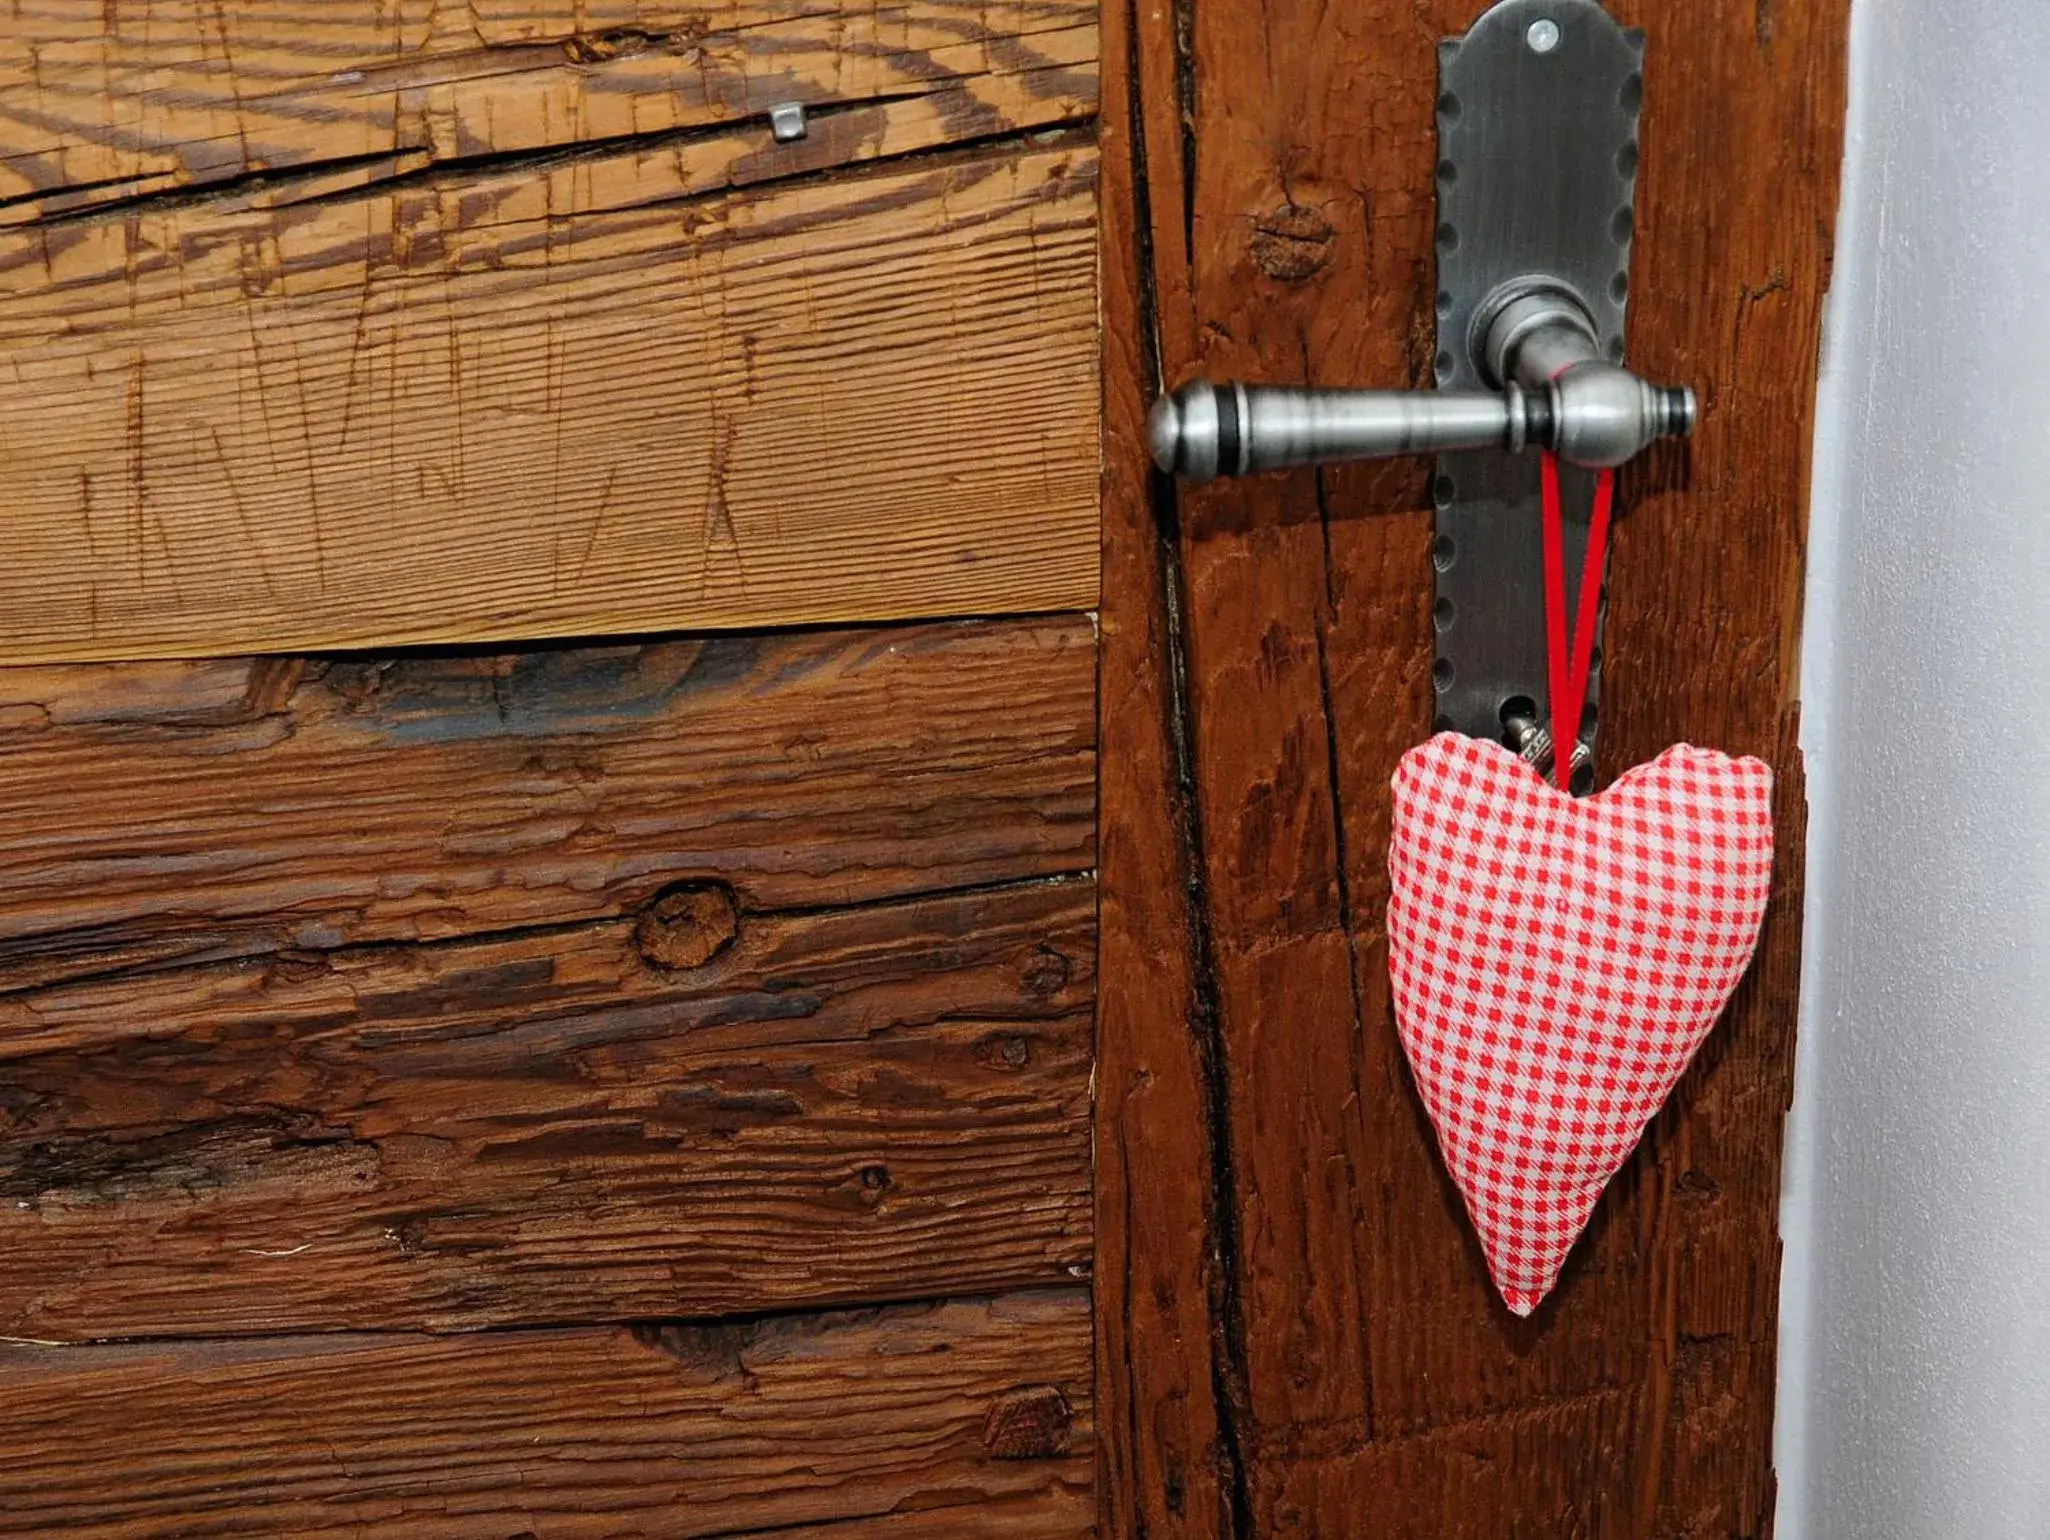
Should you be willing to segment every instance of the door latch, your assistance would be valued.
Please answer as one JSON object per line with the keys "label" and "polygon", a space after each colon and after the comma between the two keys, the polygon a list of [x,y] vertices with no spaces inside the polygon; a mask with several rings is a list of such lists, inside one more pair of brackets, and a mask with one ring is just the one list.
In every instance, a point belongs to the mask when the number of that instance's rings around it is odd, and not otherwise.
{"label": "door latch", "polygon": [[[1568,576],[1580,573],[1593,471],[1622,465],[1657,440],[1692,433],[1697,405],[1691,388],[1650,384],[1623,366],[1642,88],[1643,32],[1621,27],[1596,0],[1498,0],[1464,36],[1439,43],[1436,391],[1326,389],[1195,380],[1154,404],[1148,446],[1162,470],[1196,479],[1406,454],[1435,454],[1436,727],[1502,740],[1544,770],[1554,755],[1540,702],[1546,677],[1538,459],[1520,451],[1548,449],[1562,461]],[[1597,660],[1572,759],[1576,778],[1591,780],[1599,679]]]}

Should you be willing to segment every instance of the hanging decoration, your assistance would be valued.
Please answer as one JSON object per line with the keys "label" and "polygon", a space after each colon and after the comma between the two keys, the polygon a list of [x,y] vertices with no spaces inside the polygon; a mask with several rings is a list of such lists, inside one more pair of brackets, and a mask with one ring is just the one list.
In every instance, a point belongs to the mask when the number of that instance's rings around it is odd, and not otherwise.
{"label": "hanging decoration", "polygon": [[[1558,755],[1558,785],[1504,745],[1445,731],[1406,753],[1395,776],[1388,918],[1390,964],[1399,1035],[1448,1168],[1463,1196],[1497,1287],[1511,1311],[1526,1316],[1549,1292],[1606,1184],[1632,1151],[1728,1002],[1754,954],[1772,876],[1771,769],[1761,761],[1678,744],[1591,796],[1576,799],[1566,787],[1567,755]],[[1557,477],[1548,457],[1544,478],[1547,613],[1554,741],[1569,742],[1590,666],[1596,602],[1611,494],[1607,472],[1598,481],[1578,618],[1569,648]]]}

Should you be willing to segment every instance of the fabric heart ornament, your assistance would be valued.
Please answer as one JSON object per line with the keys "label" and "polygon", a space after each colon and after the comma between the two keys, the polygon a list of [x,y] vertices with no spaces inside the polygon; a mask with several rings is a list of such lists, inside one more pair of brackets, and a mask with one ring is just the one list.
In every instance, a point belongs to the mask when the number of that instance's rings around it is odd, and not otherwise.
{"label": "fabric heart ornament", "polygon": [[1768,896],[1772,864],[1771,769],[1761,761],[1680,745],[1629,771],[1596,795],[1575,799],[1503,745],[1444,732],[1406,754],[1395,775],[1388,917],[1390,964],[1399,1034],[1446,1163],[1463,1196],[1503,1301],[1525,1316],[1546,1296],[1605,1185],[1630,1153],[1719,1016],[1753,956]]}

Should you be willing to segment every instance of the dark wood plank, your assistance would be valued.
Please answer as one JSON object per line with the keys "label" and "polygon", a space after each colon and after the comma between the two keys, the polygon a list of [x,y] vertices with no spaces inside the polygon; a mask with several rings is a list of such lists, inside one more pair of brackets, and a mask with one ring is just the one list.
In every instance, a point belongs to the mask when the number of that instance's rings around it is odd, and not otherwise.
{"label": "dark wood plank", "polygon": [[[715,1314],[1068,1281],[1089,1263],[1093,883],[1083,879],[849,910],[735,917],[716,891],[696,924],[624,920],[470,943],[299,954],[47,988],[0,1002],[0,1335],[68,1339],[419,1325],[433,1329]],[[701,966],[673,971],[653,959],[688,961],[724,942]]]}
{"label": "dark wood plank", "polygon": [[241,1342],[62,1348],[0,1346],[0,1523],[15,1533],[118,1540],[233,1535],[469,1540],[738,1536],[768,1533],[926,1540],[954,1535],[1066,1540],[1090,1533],[1093,1426],[1087,1294],[1071,1290],[728,1325],[554,1330],[451,1337],[330,1335]]}
{"label": "dark wood plank", "polygon": [[[1179,490],[1204,908],[1214,946],[1230,1164],[1219,1194],[1236,1207],[1237,1265],[1218,1329],[1244,1342],[1244,1397],[1222,1405],[1247,1464],[1249,1533],[1757,1534],[1768,1521],[1776,1247],[1771,1234],[1798,951],[1799,790],[1790,727],[1808,431],[1838,163],[1845,11],[1840,0],[1778,6],[1638,0],[1619,9],[1649,34],[1631,355],[1650,375],[1695,381],[1705,392],[1701,435],[1631,472],[1613,562],[1603,755],[1609,774],[1679,738],[1770,756],[1781,771],[1781,880],[1758,967],[1707,1052],[1599,1211],[1554,1303],[1520,1323],[1495,1301],[1457,1199],[1441,1172],[1390,1021],[1382,924],[1388,772],[1430,728],[1429,511],[1424,465],[1388,465]],[[1353,7],[1229,3],[1136,12],[1152,273],[1166,373],[1417,387],[1431,378],[1434,45],[1480,11],[1479,2]]]}
{"label": "dark wood plank", "polygon": [[676,881],[723,880],[745,909],[838,904],[1083,870],[1094,864],[1094,636],[1084,616],[526,651],[0,670],[0,987],[11,988],[151,961],[211,959],[392,940],[422,940],[623,915]]}
{"label": "dark wood plank", "polygon": [[1738,1529],[1652,1530],[1635,1527],[1630,1515],[1627,1463],[1632,1447],[1629,1392],[1613,1389],[1529,1404],[1472,1420],[1447,1423],[1414,1434],[1380,1436],[1349,1452],[1293,1461],[1277,1474],[1277,1490],[1268,1508],[1270,1533],[1293,1536],[1382,1535],[1449,1540],[1573,1540],[1592,1535],[1735,1535]]}
{"label": "dark wood plank", "polygon": [[[1369,1025],[1386,1032],[1350,924],[1371,925],[1372,887],[1347,888],[1368,859],[1346,864],[1348,827],[1336,779],[1342,750],[1392,759],[1414,737],[1404,710],[1419,648],[1428,662],[1427,515],[1387,516],[1388,495],[1363,506],[1306,472],[1180,490],[1187,578],[1188,665],[1242,1249],[1239,1288],[1246,1345],[1246,1443],[1260,1451],[1251,1473],[1257,1522],[1268,1525],[1275,1477],[1286,1458],[1347,1449],[1372,1431],[1368,1254],[1385,1243],[1372,1227],[1378,1175],[1369,1168],[1367,1125],[1381,1112],[1366,1077]],[[1161,288],[1185,307],[1167,374],[1412,385],[1404,302],[1419,277],[1400,264],[1405,218],[1428,218],[1377,163],[1384,121],[1415,90],[1400,77],[1433,64],[1410,57],[1401,44],[1430,23],[1374,5],[1333,17],[1308,6],[1199,6],[1187,42],[1196,74],[1186,204],[1154,248],[1179,269]],[[1342,746],[1329,698],[1348,668],[1377,683],[1373,738]],[[1375,638],[1335,639],[1340,569],[1378,575]],[[1401,465],[1374,474],[1396,496],[1421,473]],[[1428,209],[1429,177],[1413,184]]]}
{"label": "dark wood plank", "polygon": [[1105,468],[1100,664],[1101,819],[1095,1292],[1098,1310],[1098,1399],[1103,1421],[1103,1529],[1106,1536],[1217,1537],[1229,1532],[1237,1459],[1221,1400],[1230,1392],[1223,1344],[1212,1116],[1218,1091],[1212,1015],[1204,1007],[1189,799],[1181,780],[1186,725],[1176,720],[1176,625],[1166,601],[1179,576],[1172,534],[1156,526],[1143,439],[1144,411],[1156,383],[1156,316],[1141,281],[1146,261],[1142,129],[1130,78],[1137,42],[1130,5],[1114,0],[1103,13],[1107,69],[1102,120]]}

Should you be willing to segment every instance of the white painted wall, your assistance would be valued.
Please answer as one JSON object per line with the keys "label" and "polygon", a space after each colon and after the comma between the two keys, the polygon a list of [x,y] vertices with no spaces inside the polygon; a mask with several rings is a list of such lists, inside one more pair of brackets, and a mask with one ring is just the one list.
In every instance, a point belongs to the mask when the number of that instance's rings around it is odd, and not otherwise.
{"label": "white painted wall", "polygon": [[1782,1218],[1785,1254],[1777,1455],[1782,1540],[2050,1540],[2050,4],[2043,0],[1854,0],[1850,130],[1816,453],[1803,685],[1811,821],[1802,1016]]}

